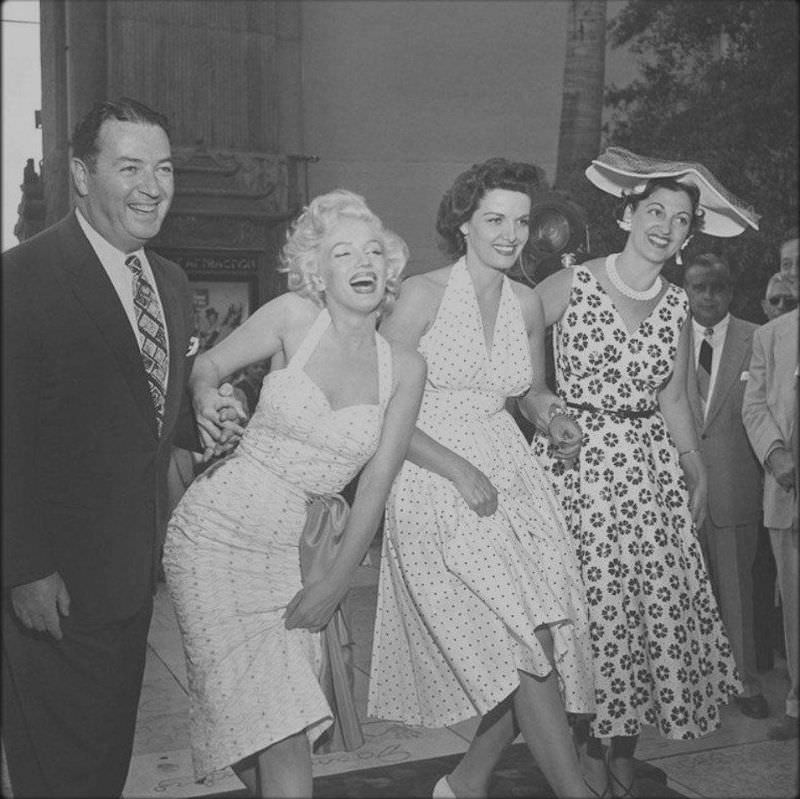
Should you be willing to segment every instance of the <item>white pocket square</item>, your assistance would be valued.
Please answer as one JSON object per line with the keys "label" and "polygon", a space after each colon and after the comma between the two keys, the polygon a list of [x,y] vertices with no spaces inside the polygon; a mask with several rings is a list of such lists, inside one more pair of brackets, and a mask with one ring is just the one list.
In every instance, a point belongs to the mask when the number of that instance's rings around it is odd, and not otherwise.
{"label": "white pocket square", "polygon": [[740,381],[747,381],[749,378],[749,371],[743,371],[740,377]]}
{"label": "white pocket square", "polygon": [[199,350],[200,344],[200,339],[196,336],[192,336],[189,340],[189,345],[185,357],[190,357],[196,355]]}

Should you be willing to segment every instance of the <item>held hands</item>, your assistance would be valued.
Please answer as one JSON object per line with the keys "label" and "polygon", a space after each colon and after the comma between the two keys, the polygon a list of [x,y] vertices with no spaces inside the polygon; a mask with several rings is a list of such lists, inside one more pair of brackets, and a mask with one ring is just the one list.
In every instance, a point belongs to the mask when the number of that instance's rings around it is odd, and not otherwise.
{"label": "held hands", "polygon": [[224,383],[217,389],[208,388],[196,392],[193,401],[195,413],[204,450],[202,458],[204,462],[229,452],[238,444],[244,429],[241,423],[247,422],[247,416],[241,404],[234,395],[233,387],[228,383]]}
{"label": "held hands", "polygon": [[57,571],[48,576],[32,582],[16,586],[11,589],[10,594],[13,608],[20,621],[26,628],[40,632],[47,632],[58,641],[62,639],[60,615],[69,616],[70,598],[65,583]]}
{"label": "held hands", "polygon": [[303,628],[308,629],[312,632],[319,632],[327,625],[347,591],[347,585],[343,589],[330,579],[325,579],[309,583],[294,596],[287,606],[284,616],[285,629]]}
{"label": "held hands", "polygon": [[497,508],[498,501],[497,490],[485,475],[473,465],[464,459],[460,459],[459,465],[455,474],[452,478],[452,482],[470,509],[479,516],[484,517],[493,515]]}
{"label": "held hands", "polygon": [[548,426],[548,436],[554,451],[554,457],[565,462],[566,467],[571,466],[580,451],[582,443],[582,431],[576,420],[565,412],[560,411],[552,414]]}

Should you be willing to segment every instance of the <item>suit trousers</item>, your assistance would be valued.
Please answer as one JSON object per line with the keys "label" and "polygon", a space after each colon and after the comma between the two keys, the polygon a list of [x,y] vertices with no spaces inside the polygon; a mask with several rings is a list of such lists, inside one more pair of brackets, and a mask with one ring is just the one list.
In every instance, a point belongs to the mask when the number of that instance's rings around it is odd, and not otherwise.
{"label": "suit trousers", "polygon": [[28,630],[17,621],[9,602],[3,605],[2,703],[3,715],[2,737],[14,797],[120,797],[129,769],[145,660],[148,630],[153,609],[151,599],[132,617],[121,621],[98,623],[78,618],[76,613],[61,618],[62,640],[58,642],[49,635]]}
{"label": "suit trousers", "polygon": [[754,637],[753,586],[752,572],[757,550],[759,525],[755,523],[726,527],[717,527],[707,518],[699,536],[713,590],[732,649],[733,654],[744,688],[744,696],[760,693],[760,685],[757,674],[755,641]]}
{"label": "suit trousers", "polygon": [[798,693],[800,687],[798,683],[798,641],[800,637],[798,604],[799,600],[798,593],[798,528],[782,529],[770,528],[770,538],[776,562],[777,580],[781,599],[786,647],[786,660],[790,686],[786,701],[786,715],[798,718]]}

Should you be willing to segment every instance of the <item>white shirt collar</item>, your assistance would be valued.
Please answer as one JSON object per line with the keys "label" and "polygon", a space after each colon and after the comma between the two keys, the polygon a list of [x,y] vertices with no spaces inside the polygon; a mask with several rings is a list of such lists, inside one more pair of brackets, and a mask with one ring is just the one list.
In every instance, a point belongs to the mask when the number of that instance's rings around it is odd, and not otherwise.
{"label": "white shirt collar", "polygon": [[[725,335],[731,318],[730,313],[728,313],[718,323],[711,328],[713,331],[711,338],[714,339]],[[692,315],[692,323],[695,337],[703,338],[708,327],[700,324]]]}
{"label": "white shirt collar", "polygon": [[144,249],[140,247],[139,249],[131,253],[125,253],[112,245],[90,224],[83,214],[80,209],[76,207],[76,216],[81,228],[95,251],[102,264],[107,265],[124,265],[126,258],[132,255],[137,255],[142,261],[146,263],[146,258],[144,254]]}

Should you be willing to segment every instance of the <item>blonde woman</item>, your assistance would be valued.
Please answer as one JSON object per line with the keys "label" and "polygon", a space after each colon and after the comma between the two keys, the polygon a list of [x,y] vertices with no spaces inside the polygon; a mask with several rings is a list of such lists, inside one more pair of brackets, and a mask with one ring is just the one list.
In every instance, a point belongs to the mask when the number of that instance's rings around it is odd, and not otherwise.
{"label": "blonde woman", "polygon": [[[287,365],[266,375],[254,413],[235,452],[207,470],[189,488],[170,520],[164,556],[166,578],[181,628],[188,667],[191,708],[191,741],[195,772],[198,780],[230,765],[255,796],[309,797],[312,792],[311,745],[332,722],[332,712],[319,685],[320,632],[342,599],[378,525],[391,482],[404,457],[414,425],[425,377],[424,361],[410,349],[389,343],[376,332],[376,317],[397,290],[407,251],[400,238],[388,232],[359,195],[339,190],[314,199],[292,228],[282,255],[291,290],[264,305],[214,348],[198,357],[189,383],[200,425],[220,421],[217,388],[224,377],[253,362],[275,357]],[[298,548],[309,496],[340,491],[363,468],[339,555],[325,577],[301,587]]]}

